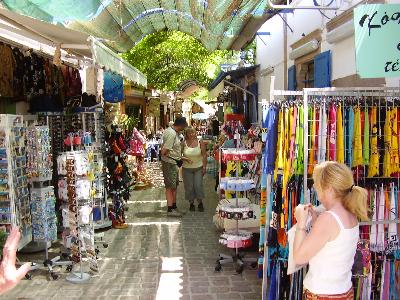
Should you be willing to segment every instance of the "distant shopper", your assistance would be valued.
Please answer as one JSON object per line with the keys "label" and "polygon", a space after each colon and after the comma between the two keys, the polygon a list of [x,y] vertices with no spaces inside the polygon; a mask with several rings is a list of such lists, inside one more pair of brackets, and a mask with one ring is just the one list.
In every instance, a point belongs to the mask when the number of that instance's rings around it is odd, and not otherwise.
{"label": "distant shopper", "polygon": [[[309,264],[309,269],[304,281],[305,299],[335,299],[350,300],[354,299],[352,283],[352,268],[359,238],[359,227],[358,220],[368,221],[367,208],[367,190],[355,185],[352,172],[346,165],[329,161],[316,166],[313,175],[314,185],[319,200],[327,210],[318,216],[312,206],[298,207],[295,213],[297,224],[293,248],[293,257],[296,265]],[[310,213],[315,221],[308,235],[305,227]]]}
{"label": "distant shopper", "polygon": [[15,287],[31,268],[31,263],[26,263],[16,270],[16,254],[18,245],[21,235],[18,228],[13,228],[10,233],[7,239],[3,249],[3,258],[1,262],[0,269],[0,295],[5,293],[9,291]]}
{"label": "distant shopper", "polygon": [[180,117],[175,120],[172,126],[169,127],[164,131],[162,139],[161,156],[162,168],[164,179],[168,209],[168,216],[175,217],[180,217],[182,215],[177,208],[176,203],[177,188],[179,184],[179,177],[178,168],[182,165],[184,158],[182,155],[182,146],[180,138],[180,133],[187,127],[187,123],[185,117]]}
{"label": "distant shopper", "polygon": [[185,193],[185,198],[190,202],[190,211],[195,211],[194,201],[197,200],[198,204],[198,210],[203,213],[204,209],[203,201],[205,197],[203,185],[203,177],[206,173],[207,158],[205,144],[200,142],[197,137],[197,131],[192,127],[188,127],[185,132],[185,139],[183,149],[183,156],[188,159],[188,160],[183,163],[183,178]]}

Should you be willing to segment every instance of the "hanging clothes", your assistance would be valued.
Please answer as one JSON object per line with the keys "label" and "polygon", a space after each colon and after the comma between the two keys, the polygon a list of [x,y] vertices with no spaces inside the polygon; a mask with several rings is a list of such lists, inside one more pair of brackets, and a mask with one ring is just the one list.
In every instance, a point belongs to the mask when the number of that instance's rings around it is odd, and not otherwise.
{"label": "hanging clothes", "polygon": [[13,97],[14,94],[13,89],[13,79],[14,71],[16,64],[11,47],[7,45],[0,44],[0,63],[1,67],[0,72],[0,97]]}
{"label": "hanging clothes", "polygon": [[351,166],[354,168],[355,167],[362,166],[363,164],[362,140],[361,119],[361,110],[359,106],[354,107],[354,129],[353,140],[352,145],[354,150],[353,154],[353,158]]}
{"label": "hanging clothes", "polygon": [[347,154],[346,159],[347,157],[346,163],[348,166],[352,166],[353,160],[353,149],[354,145],[353,145],[354,125],[354,112],[353,107],[350,106],[348,109],[348,124],[346,132],[347,134],[347,141],[346,145],[347,149]]}
{"label": "hanging clothes", "polygon": [[327,117],[325,99],[323,104],[320,108],[320,125],[318,136],[318,163],[323,163],[326,159],[326,154],[327,134]]}
{"label": "hanging clothes", "polygon": [[377,107],[373,106],[371,110],[371,127],[370,146],[371,144],[370,152],[370,156],[368,172],[368,177],[374,177],[379,175],[379,161],[378,140],[378,134],[377,113]]}
{"label": "hanging clothes", "polygon": [[336,160],[340,163],[344,163],[344,153],[345,149],[344,144],[344,136],[343,121],[342,110],[342,106],[340,103],[337,110],[337,133],[336,148],[337,146],[336,153]]}
{"label": "hanging clothes", "polygon": [[304,115],[303,106],[299,106],[298,111],[297,125],[296,136],[295,155],[294,172],[297,175],[303,175],[304,169]]}
{"label": "hanging clothes", "polygon": [[390,176],[396,176],[396,178],[399,174],[399,149],[397,119],[398,121],[397,111],[397,107],[392,107],[390,115],[386,117],[390,117],[389,123],[390,129],[390,143],[391,147],[390,158],[390,165],[391,167]]}
{"label": "hanging clothes", "polygon": [[278,117],[278,107],[272,104],[269,108],[266,119],[267,127],[267,133],[265,145],[264,162],[264,174],[273,174],[275,166],[276,154],[277,133]]}
{"label": "hanging clothes", "polygon": [[284,168],[284,150],[285,134],[284,113],[282,109],[279,111],[278,124],[278,133],[277,131],[278,139],[276,153],[277,160],[276,161],[274,176],[274,179],[276,182],[278,174],[282,174],[282,172]]}
{"label": "hanging clothes", "polygon": [[330,104],[329,115],[329,122],[328,120],[329,126],[328,124],[329,130],[329,151],[328,156],[330,161],[335,161],[336,159],[336,153],[337,133],[337,109],[336,104],[332,103]]}
{"label": "hanging clothes", "polygon": [[392,142],[391,137],[390,118],[391,120],[391,111],[389,108],[386,112],[386,117],[384,125],[384,142],[385,148],[383,166],[383,176],[386,177],[390,177],[391,171],[391,164],[390,166],[391,160],[391,155],[392,151],[391,142]]}
{"label": "hanging clothes", "polygon": [[365,108],[364,117],[364,124],[363,143],[363,164],[366,166],[370,165],[369,164],[370,156],[369,158],[370,152],[370,137],[369,135],[370,131],[369,118],[369,114],[368,107]]}
{"label": "hanging clothes", "polygon": [[309,122],[309,143],[308,141],[309,149],[309,156],[308,167],[307,172],[309,176],[312,175],[314,167],[315,162],[314,153],[314,146],[315,148],[314,142],[315,130],[316,126],[315,115],[315,107],[310,106],[309,109],[308,115],[312,117],[312,121],[311,124]]}

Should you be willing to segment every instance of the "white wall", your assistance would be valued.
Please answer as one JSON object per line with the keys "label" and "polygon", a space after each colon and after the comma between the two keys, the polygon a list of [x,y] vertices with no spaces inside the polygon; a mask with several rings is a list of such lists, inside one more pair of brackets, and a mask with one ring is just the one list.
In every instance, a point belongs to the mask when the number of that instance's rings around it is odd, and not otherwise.
{"label": "white wall", "polygon": [[[286,14],[287,22],[291,29],[287,28],[288,36],[287,46],[289,55],[291,50],[290,45],[301,39],[303,35],[307,35],[317,29],[322,29],[321,53],[331,49],[332,57],[332,80],[333,80],[356,74],[355,51],[354,35],[334,44],[329,44],[326,40],[326,23],[335,16],[361,2],[361,0],[350,0],[348,1],[336,1],[341,4],[340,11],[322,11],[327,17],[323,16],[318,10],[295,10],[291,13]],[[270,36],[257,37],[257,63],[261,65],[261,70],[272,65],[275,69],[272,75],[276,76],[275,85],[275,89],[284,89],[284,75],[288,71],[284,69],[284,52],[283,48],[284,38],[284,24],[282,20],[279,16],[274,16],[263,24],[259,31],[262,32],[271,32]],[[269,76],[264,78],[260,77],[259,86],[260,99],[264,98],[269,99]],[[386,78],[386,85],[400,87],[400,77],[394,78]],[[311,5],[313,0],[303,0],[299,5]],[[287,67],[292,66],[294,62],[288,58]],[[400,0],[389,0],[388,3],[394,3],[399,4]],[[265,41],[267,45],[262,42],[261,38]]]}

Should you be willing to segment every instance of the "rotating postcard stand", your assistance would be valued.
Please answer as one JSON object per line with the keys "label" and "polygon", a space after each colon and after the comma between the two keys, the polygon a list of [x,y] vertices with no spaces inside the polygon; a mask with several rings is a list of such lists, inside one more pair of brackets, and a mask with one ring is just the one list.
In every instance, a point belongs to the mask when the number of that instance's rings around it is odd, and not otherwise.
{"label": "rotating postcard stand", "polygon": [[[12,227],[19,227],[21,234],[21,238],[18,245],[18,252],[32,241],[32,231],[28,184],[26,169],[26,149],[25,145],[26,137],[26,128],[23,123],[23,117],[20,115],[13,115],[1,114],[0,117],[0,245],[2,249]],[[23,264],[19,260],[17,264]]]}
{"label": "rotating postcard stand", "polygon": [[49,259],[48,249],[51,245],[51,242],[57,240],[57,222],[55,210],[55,199],[54,187],[49,185],[52,179],[52,160],[49,130],[49,126],[29,126],[27,132],[27,151],[28,165],[27,167],[30,184],[31,208],[33,235],[33,246],[30,247],[30,252],[34,251],[35,246],[40,251],[45,250],[45,259],[41,262],[33,262],[30,271],[26,276],[27,279],[31,279],[31,272],[35,270],[45,268],[48,272],[51,279],[57,280],[59,275],[54,273],[53,266],[71,266],[72,261],[62,261],[60,256]]}
{"label": "rotating postcard stand", "polygon": [[235,230],[226,231],[221,236],[219,242],[227,247],[235,250],[233,255],[220,254],[216,262],[215,271],[220,272],[223,264],[235,263],[235,269],[238,274],[242,273],[245,265],[251,265],[253,268],[257,266],[257,258],[246,258],[243,254],[239,252],[239,248],[249,248],[252,244],[252,233],[244,230],[239,230],[239,221],[254,217],[254,213],[250,201],[246,198],[238,198],[239,194],[255,188],[254,180],[241,177],[239,177],[240,161],[250,161],[256,159],[256,154],[253,150],[240,149],[240,135],[236,133],[237,149],[221,149],[219,155],[219,162],[221,166],[221,160],[228,161],[234,161],[236,165],[236,177],[227,177],[221,178],[221,167],[219,173],[220,190],[235,192],[235,198],[219,202],[221,203],[219,213],[220,217],[230,219],[236,220],[236,226]]}

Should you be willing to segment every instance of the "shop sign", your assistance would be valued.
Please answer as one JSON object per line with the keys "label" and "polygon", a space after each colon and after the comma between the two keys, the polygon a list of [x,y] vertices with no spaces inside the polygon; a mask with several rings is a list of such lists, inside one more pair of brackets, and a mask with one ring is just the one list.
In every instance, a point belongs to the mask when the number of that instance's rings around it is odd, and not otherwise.
{"label": "shop sign", "polygon": [[395,77],[400,75],[400,4],[371,4],[369,5],[360,5],[354,9],[355,46],[357,74],[362,78]]}

